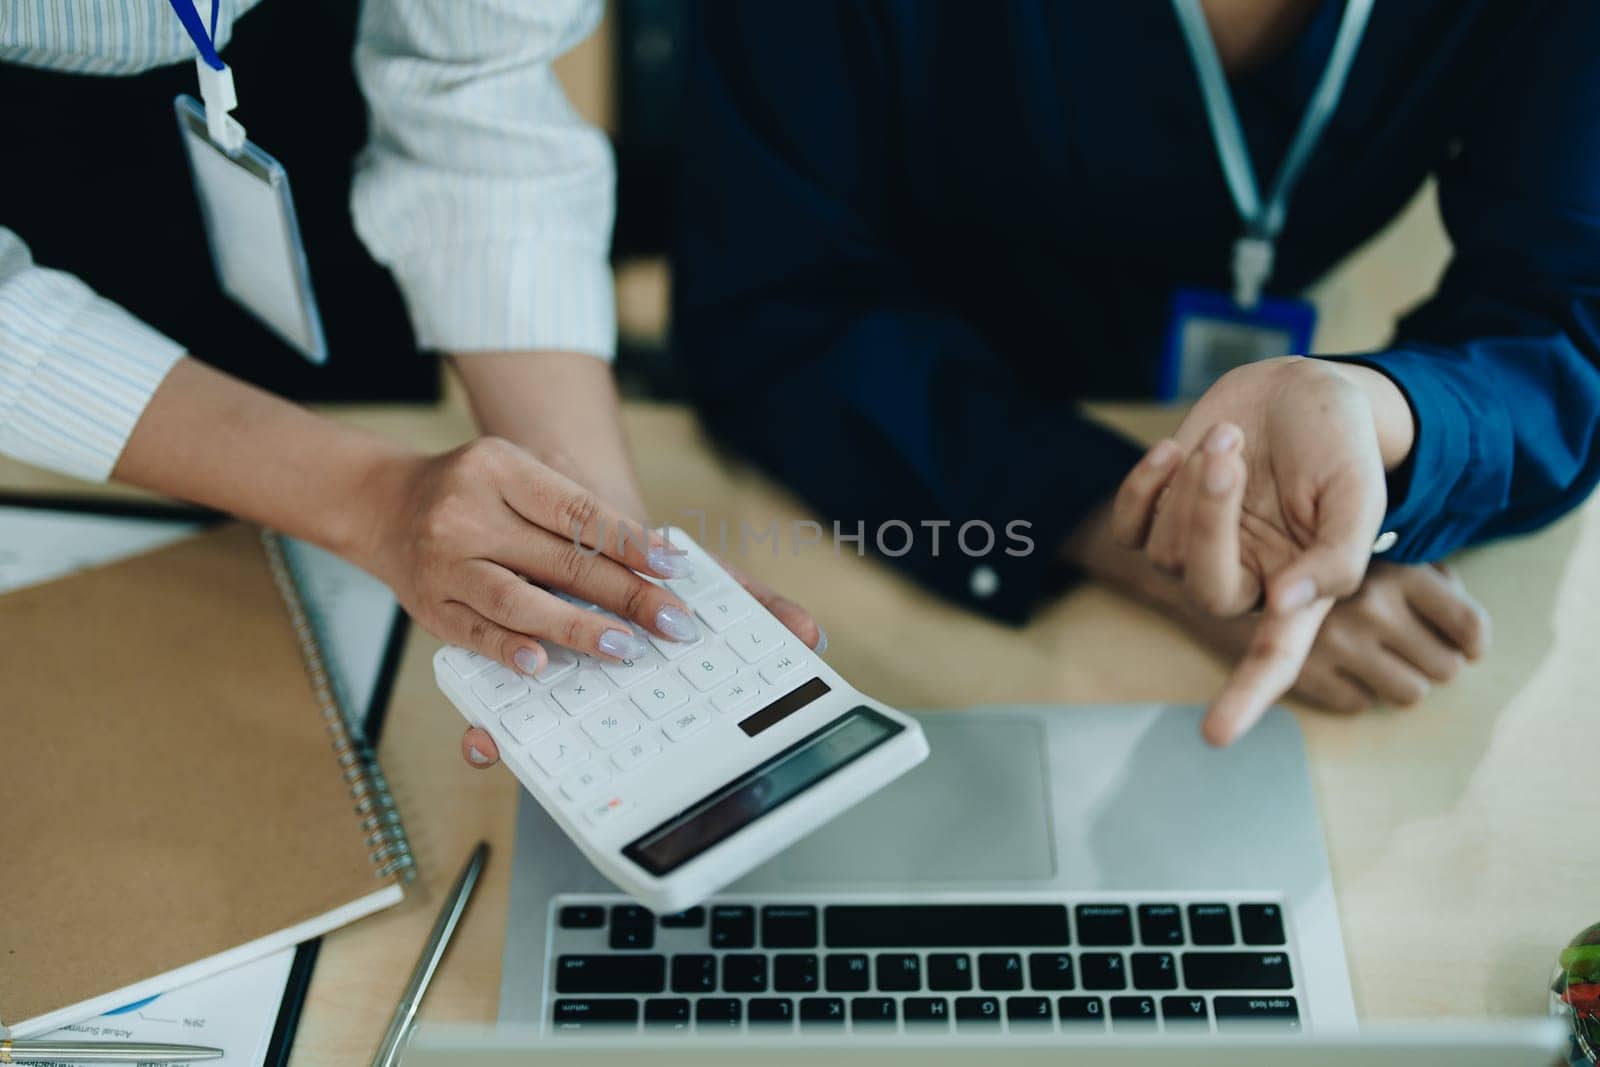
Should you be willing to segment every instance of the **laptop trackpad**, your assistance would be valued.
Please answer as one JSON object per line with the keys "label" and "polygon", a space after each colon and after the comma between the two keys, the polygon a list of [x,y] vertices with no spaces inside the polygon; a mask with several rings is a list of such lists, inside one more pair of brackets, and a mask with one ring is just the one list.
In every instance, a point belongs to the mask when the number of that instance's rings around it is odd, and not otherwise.
{"label": "laptop trackpad", "polygon": [[1046,735],[1040,722],[997,716],[920,716],[932,753],[922,765],[788,849],[765,868],[790,884],[851,882],[924,885],[930,882],[1005,882],[1052,878],[1056,874],[1050,822]]}

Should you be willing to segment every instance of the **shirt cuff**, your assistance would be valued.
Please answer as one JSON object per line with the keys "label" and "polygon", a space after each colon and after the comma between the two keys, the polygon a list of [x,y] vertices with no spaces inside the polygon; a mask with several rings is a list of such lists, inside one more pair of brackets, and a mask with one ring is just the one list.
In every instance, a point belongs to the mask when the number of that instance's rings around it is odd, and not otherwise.
{"label": "shirt cuff", "polygon": [[23,461],[76,477],[98,481],[107,480],[151,397],[176,361],[184,355],[184,347],[99,295],[78,279],[59,271],[31,268],[0,286],[0,451]]}
{"label": "shirt cuff", "polygon": [[565,249],[527,242],[505,242],[476,245],[457,245],[414,251],[391,264],[405,298],[420,347],[437,351],[574,351],[613,359],[616,345],[614,291],[609,264],[603,254],[589,249]]}

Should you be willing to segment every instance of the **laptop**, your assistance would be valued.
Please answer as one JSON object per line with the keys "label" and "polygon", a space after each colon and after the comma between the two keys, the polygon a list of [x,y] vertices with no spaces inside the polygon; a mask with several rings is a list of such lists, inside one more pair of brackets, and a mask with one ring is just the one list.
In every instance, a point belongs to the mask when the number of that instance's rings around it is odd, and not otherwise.
{"label": "laptop", "polygon": [[926,762],[695,908],[655,915],[612,889],[530,797],[521,798],[498,1019],[538,1035],[743,1035],[767,1042],[871,1035],[873,1041],[1175,1035],[1209,1038],[1259,1030],[1294,1038],[1350,1032],[1356,1019],[1333,891],[1298,723],[1279,708],[1229,750],[1210,749],[1199,738],[1200,707],[1145,706],[995,707],[918,715],[933,753]]}

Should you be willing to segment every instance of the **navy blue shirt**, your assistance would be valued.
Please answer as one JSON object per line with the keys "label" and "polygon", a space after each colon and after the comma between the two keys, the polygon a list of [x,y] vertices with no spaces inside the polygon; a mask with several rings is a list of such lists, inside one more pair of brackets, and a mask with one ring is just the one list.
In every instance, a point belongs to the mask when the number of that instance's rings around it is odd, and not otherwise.
{"label": "navy blue shirt", "polygon": [[[1151,395],[1173,288],[1191,283],[1229,289],[1230,248],[1241,227],[1211,140],[1196,75],[1166,0],[1118,3],[862,1],[707,5],[692,22],[674,300],[677,338],[707,424],[852,532],[898,519],[920,530],[912,550],[894,561],[944,593],[1005,618],[1020,619],[1046,590],[1069,531],[1113,492],[1141,449],[1078,413],[1081,398]],[[1580,502],[1600,476],[1600,4],[1593,0],[1410,0],[1376,5],[1338,108],[1291,201],[1269,292],[1292,294],[1310,284],[1392,218],[1432,174],[1455,254],[1435,295],[1401,322],[1390,348],[1359,356],[1397,381],[1417,417],[1416,447],[1392,482],[1386,526],[1400,533],[1392,560],[1433,560],[1466,543],[1540,526]],[[1324,0],[1291,47],[1232,83],[1261,187],[1272,178],[1328,56],[1344,5]],[[999,587],[981,598],[969,583],[975,562],[944,537],[936,554],[923,521],[1031,522],[1032,554],[988,556]]]}

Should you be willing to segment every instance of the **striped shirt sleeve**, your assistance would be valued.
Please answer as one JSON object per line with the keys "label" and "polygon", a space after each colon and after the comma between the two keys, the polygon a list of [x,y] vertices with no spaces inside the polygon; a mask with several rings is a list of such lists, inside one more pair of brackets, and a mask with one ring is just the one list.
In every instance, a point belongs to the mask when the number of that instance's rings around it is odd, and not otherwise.
{"label": "striped shirt sleeve", "polygon": [[578,350],[610,359],[615,349],[614,298],[608,258],[614,203],[615,169],[607,137],[575,115],[549,64],[593,29],[601,16],[601,0],[366,0],[354,63],[370,110],[370,138],[351,193],[357,231],[375,258],[390,268],[405,296],[420,345],[434,350]]}
{"label": "striped shirt sleeve", "polygon": [[178,344],[97,294],[74,276],[35,265],[26,246],[13,231],[0,227],[0,453],[66,474],[94,480],[107,480],[154,391],[185,350]]}

